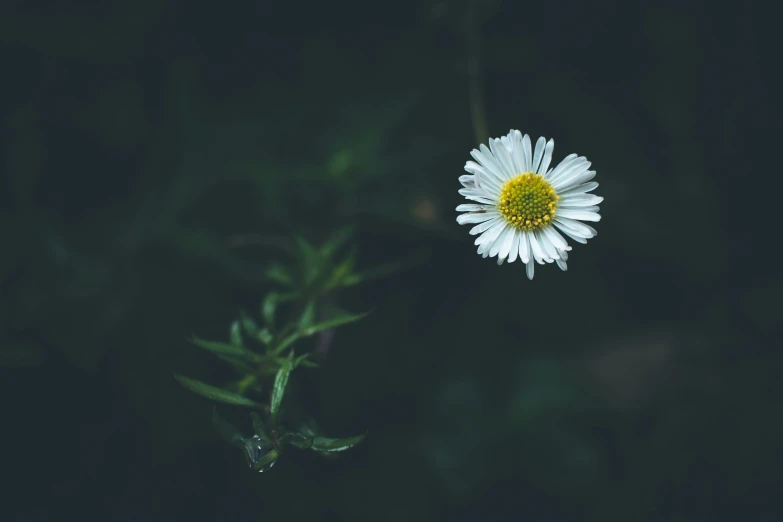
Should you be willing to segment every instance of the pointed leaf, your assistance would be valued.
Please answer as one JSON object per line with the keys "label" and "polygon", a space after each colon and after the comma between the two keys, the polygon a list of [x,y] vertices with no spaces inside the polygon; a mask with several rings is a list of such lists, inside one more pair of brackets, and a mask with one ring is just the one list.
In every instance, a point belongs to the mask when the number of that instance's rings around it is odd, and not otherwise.
{"label": "pointed leaf", "polygon": [[302,434],[297,433],[289,432],[280,437],[279,442],[282,444],[289,444],[301,449],[308,449],[312,446],[313,442],[313,437],[309,437]]}
{"label": "pointed leaf", "polygon": [[290,287],[294,286],[294,278],[286,268],[278,264],[274,264],[266,270],[265,275],[269,280],[273,281],[285,286]]}
{"label": "pointed leaf", "polygon": [[289,379],[290,373],[292,369],[292,365],[290,360],[286,360],[281,366],[275,377],[270,405],[270,414],[272,422],[276,422],[278,412],[284,396],[286,387]]}
{"label": "pointed leaf", "polygon": [[251,417],[253,428],[255,433],[265,441],[271,440],[267,433],[263,420],[260,414],[256,412],[252,412]]}
{"label": "pointed leaf", "polygon": [[316,437],[313,439],[312,450],[321,453],[331,453],[344,451],[353,447],[361,442],[366,437],[366,433],[358,436],[343,438],[338,438]]}
{"label": "pointed leaf", "polygon": [[356,259],[356,250],[354,247],[348,254],[345,259],[335,266],[326,285],[327,289],[330,289],[342,285],[345,280],[353,275],[353,271]]}
{"label": "pointed leaf", "polygon": [[276,449],[272,449],[267,453],[259,458],[256,462],[251,465],[254,470],[261,472],[265,471],[271,468],[275,463],[279,457],[279,453]]}
{"label": "pointed leaf", "polygon": [[[308,361],[307,359],[311,355],[308,353],[301,355],[295,359],[294,360],[294,368],[295,368],[301,364],[310,368],[314,368],[313,367],[317,368],[319,366],[318,365],[312,362]],[[305,363],[310,363],[309,365]],[[314,365],[315,364],[315,366],[311,366]]]}
{"label": "pointed leaf", "polygon": [[356,314],[342,314],[327,320],[312,325],[302,331],[302,335],[309,336],[319,332],[356,321],[368,315],[369,311],[364,313]]}
{"label": "pointed leaf", "polygon": [[274,323],[274,318],[279,296],[276,292],[270,292],[265,298],[263,302],[262,309],[262,314],[264,319],[266,323],[269,327],[273,327]]}
{"label": "pointed leaf", "polygon": [[230,329],[230,335],[231,345],[243,347],[243,342],[240,327],[240,322],[236,320],[232,322]]}
{"label": "pointed leaf", "polygon": [[300,330],[305,329],[312,325],[315,314],[316,304],[314,300],[310,300],[306,304],[298,323],[298,327]]}
{"label": "pointed leaf", "polygon": [[254,362],[262,362],[263,356],[240,345],[204,340],[199,338],[194,335],[188,340],[198,346],[217,355],[222,358],[227,358],[228,362],[232,362],[231,359],[242,361],[247,360]]}
{"label": "pointed leaf", "polygon": [[219,435],[226,441],[236,446],[241,447],[243,446],[242,441],[244,437],[241,434],[237,429],[218,413],[216,407],[213,407],[212,414],[212,423]]}
{"label": "pointed leaf", "polygon": [[260,404],[248,398],[221,388],[210,385],[194,379],[188,378],[178,374],[173,375],[177,381],[185,387],[198,394],[209,399],[228,404],[260,408],[262,407]]}
{"label": "pointed leaf", "polygon": [[259,330],[257,334],[257,339],[265,345],[269,345],[273,342],[274,338],[268,328],[264,328]]}
{"label": "pointed leaf", "polygon": [[350,240],[354,232],[353,227],[347,226],[348,227],[343,227],[337,231],[321,246],[320,251],[321,255],[325,258],[329,258],[343,245]]}
{"label": "pointed leaf", "polygon": [[240,310],[240,319],[239,321],[242,327],[246,334],[253,338],[257,338],[259,329],[256,323],[244,310]]}

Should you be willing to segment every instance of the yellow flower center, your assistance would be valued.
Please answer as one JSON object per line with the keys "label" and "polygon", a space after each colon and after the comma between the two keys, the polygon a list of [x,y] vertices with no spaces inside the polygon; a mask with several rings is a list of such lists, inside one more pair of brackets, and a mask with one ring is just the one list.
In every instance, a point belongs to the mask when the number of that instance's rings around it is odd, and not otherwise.
{"label": "yellow flower center", "polygon": [[515,227],[528,231],[540,228],[550,223],[555,214],[559,198],[551,184],[545,180],[542,175],[530,172],[521,174],[507,181],[501,189],[498,210],[505,220]]}

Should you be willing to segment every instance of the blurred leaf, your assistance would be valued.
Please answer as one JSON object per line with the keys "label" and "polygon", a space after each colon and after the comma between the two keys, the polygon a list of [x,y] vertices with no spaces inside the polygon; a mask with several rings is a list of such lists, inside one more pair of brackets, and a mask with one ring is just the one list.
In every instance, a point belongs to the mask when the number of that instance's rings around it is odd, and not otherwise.
{"label": "blurred leaf", "polygon": [[321,255],[325,258],[331,258],[338,249],[351,239],[354,233],[353,227],[347,226],[348,227],[343,227],[336,232],[321,246],[320,251]]}
{"label": "blurred leaf", "polygon": [[430,255],[430,249],[422,249],[402,259],[377,266],[362,273],[347,275],[343,280],[335,283],[341,286],[354,286],[367,281],[389,275],[414,266],[428,259]]}
{"label": "blurred leaf", "polygon": [[202,340],[194,335],[188,340],[198,346],[219,356],[227,356],[230,363],[232,359],[241,361],[248,360],[254,362],[262,362],[265,358],[260,354],[254,352],[240,345],[225,343],[214,341],[210,341]]}
{"label": "blurred leaf", "polygon": [[[306,360],[312,354],[306,353],[302,355],[297,357],[293,361],[293,368],[297,368],[300,364],[308,367],[318,367],[318,365]],[[311,365],[304,364],[309,362]]]}
{"label": "blurred leaf", "polygon": [[242,328],[246,333],[246,334],[255,339],[258,339],[259,328],[255,322],[244,310],[240,310],[240,321]]}
{"label": "blurred leaf", "polygon": [[217,408],[213,406],[212,415],[212,422],[219,435],[226,441],[241,448],[243,437],[237,429],[218,413]]}
{"label": "blurred leaf", "polygon": [[290,272],[284,266],[277,264],[273,264],[266,270],[265,275],[268,279],[288,287],[294,287],[294,278]]}
{"label": "blurred leaf", "polygon": [[312,245],[303,238],[299,236],[296,237],[296,242],[305,264],[306,265],[317,265],[317,261],[318,253]]}
{"label": "blurred leaf", "polygon": [[301,449],[309,449],[313,444],[313,438],[297,433],[290,432],[285,434],[278,440],[282,444],[289,444]]}
{"label": "blurred leaf", "polygon": [[314,437],[312,444],[312,450],[322,453],[331,453],[344,451],[353,447],[360,443],[366,437],[366,433],[361,435],[352,437],[340,438]]}
{"label": "blurred leaf", "polygon": [[273,423],[276,422],[278,412],[284,396],[286,388],[292,368],[291,360],[287,358],[278,371],[275,377],[270,405],[270,415]]}
{"label": "blurred leaf", "polygon": [[333,270],[326,287],[328,289],[343,285],[343,281],[351,277],[355,266],[356,256],[356,250],[354,247],[348,254]]}
{"label": "blurred leaf", "polygon": [[265,441],[269,441],[270,439],[267,433],[264,425],[263,420],[260,414],[256,412],[252,412],[251,417],[253,428],[255,433]]}
{"label": "blurred leaf", "polygon": [[274,338],[268,328],[265,328],[258,331],[257,339],[267,346],[273,342]]}
{"label": "blurred leaf", "polygon": [[310,336],[316,333],[356,321],[368,315],[369,311],[364,313],[356,314],[342,314],[325,321],[320,322],[313,325],[302,331],[302,335],[306,336]]}
{"label": "blurred leaf", "polygon": [[272,329],[274,325],[274,318],[276,309],[278,304],[279,294],[275,292],[270,292],[265,298],[262,305],[262,314],[265,321],[267,325]]}
{"label": "blurred leaf", "polygon": [[309,300],[306,305],[299,320],[298,325],[299,331],[307,328],[312,324],[315,313],[316,304],[314,300]]}
{"label": "blurred leaf", "polygon": [[231,344],[237,346],[243,346],[243,342],[241,334],[240,325],[239,321],[234,320],[230,328],[230,336]]}
{"label": "blurred leaf", "polygon": [[314,324],[307,328],[294,333],[289,336],[284,338],[282,342],[274,349],[275,353],[279,354],[298,340],[303,337],[307,337],[313,335],[322,331],[331,329],[341,325],[350,323],[362,318],[369,314],[369,312],[358,314],[341,314],[329,320]]}
{"label": "blurred leaf", "polygon": [[202,396],[212,400],[229,404],[252,407],[261,408],[262,405],[248,398],[221,388],[210,385],[194,379],[188,378],[178,374],[174,374],[175,379],[186,388]]}

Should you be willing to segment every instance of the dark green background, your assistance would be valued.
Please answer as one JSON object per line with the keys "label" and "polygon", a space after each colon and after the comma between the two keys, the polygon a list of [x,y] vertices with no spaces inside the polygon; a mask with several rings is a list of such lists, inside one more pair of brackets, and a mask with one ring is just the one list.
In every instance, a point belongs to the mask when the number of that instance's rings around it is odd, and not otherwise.
{"label": "dark green background", "polygon": [[[780,347],[780,182],[777,17],[754,3],[508,2],[200,2],[140,0],[133,2],[3,2],[0,12],[2,167],[0,186],[0,395],[3,399],[2,520],[290,520],[294,521],[507,520],[604,522],[781,521]],[[236,234],[286,237],[295,232],[317,240],[345,223],[357,224],[360,266],[366,267],[426,249],[429,258],[415,267],[341,295],[340,305],[355,311],[375,308],[369,318],[339,330],[323,369],[298,371],[294,389],[335,437],[369,430],[367,442],[335,462],[290,450],[270,473],[253,474],[235,449],[221,442],[209,423],[211,404],[176,385],[173,371],[220,383],[231,372],[185,341],[189,334],[224,340],[240,306],[254,311],[267,289],[260,270],[275,254],[270,246],[235,247]],[[481,34],[481,69],[489,134],[498,137],[511,128],[556,139],[555,162],[574,151],[592,160],[604,201],[598,237],[574,248],[565,274],[552,265],[538,268],[531,283],[518,263],[500,267],[476,255],[472,240],[455,222],[459,174],[477,142],[469,115],[470,23]]]}

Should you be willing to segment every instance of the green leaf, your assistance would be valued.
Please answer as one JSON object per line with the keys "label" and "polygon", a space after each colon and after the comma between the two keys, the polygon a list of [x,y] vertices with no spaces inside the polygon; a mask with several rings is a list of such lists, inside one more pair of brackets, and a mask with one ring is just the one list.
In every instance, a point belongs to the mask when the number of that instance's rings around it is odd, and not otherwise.
{"label": "green leaf", "polygon": [[256,412],[252,412],[251,417],[253,428],[255,433],[265,441],[269,441],[270,439],[266,431],[263,420],[260,414]]}
{"label": "green leaf", "polygon": [[321,453],[332,453],[344,451],[353,447],[360,443],[366,437],[366,433],[358,436],[343,438],[339,438],[317,437],[313,438],[312,450]]}
{"label": "green leaf", "polygon": [[193,392],[209,399],[229,404],[259,408],[263,406],[248,398],[221,388],[210,385],[194,379],[188,378],[178,374],[174,374],[175,379],[182,385]]}
{"label": "green leaf", "polygon": [[265,328],[259,330],[257,336],[258,340],[264,344],[268,346],[273,342],[274,338],[269,329]]}
{"label": "green leaf", "polygon": [[244,437],[239,432],[236,428],[220,415],[215,407],[213,407],[212,414],[212,423],[219,435],[226,441],[236,446],[241,447],[243,446],[242,441]]}
{"label": "green leaf", "polygon": [[313,437],[309,437],[302,434],[298,433],[289,432],[284,434],[278,441],[282,444],[289,444],[301,449],[309,449],[313,444]]}
{"label": "green leaf", "polygon": [[193,343],[202,348],[209,351],[233,364],[236,362],[242,362],[248,360],[254,362],[263,362],[263,356],[248,349],[240,345],[225,343],[214,341],[207,341],[199,338],[194,335],[189,340]]}
{"label": "green leaf", "polygon": [[337,231],[321,246],[320,251],[321,255],[325,258],[329,258],[344,244],[351,239],[354,233],[353,227],[348,226],[342,228]]}
{"label": "green leaf", "polygon": [[290,287],[294,287],[294,278],[286,268],[278,264],[274,264],[266,270],[265,275],[269,280],[276,282],[284,286]]}
{"label": "green leaf", "polygon": [[246,334],[255,339],[259,338],[258,337],[258,332],[259,328],[255,322],[244,310],[240,310],[240,323],[242,327]]}
{"label": "green leaf", "polygon": [[288,359],[282,364],[275,377],[270,405],[270,414],[272,422],[276,422],[278,412],[285,393],[285,389],[287,385],[292,367],[290,359]]}
{"label": "green leaf", "polygon": [[313,246],[303,238],[301,236],[297,236],[295,239],[300,252],[304,260],[307,265],[311,264],[317,256],[317,252]]}
{"label": "green leaf", "polygon": [[326,289],[332,289],[338,286],[341,286],[346,279],[352,277],[356,259],[356,249],[354,248],[349,253],[344,260],[335,266],[326,285]]}
{"label": "green leaf", "polygon": [[252,464],[252,468],[257,471],[262,472],[272,467],[276,461],[279,457],[279,453],[276,449],[272,449],[267,453],[259,458],[256,462]]}
{"label": "green leaf", "polygon": [[[293,360],[293,368],[297,367],[301,364],[308,362],[307,359],[310,355],[309,353],[306,353],[302,355],[297,357]],[[311,363],[314,364],[316,363]]]}
{"label": "green leaf", "polygon": [[240,327],[240,322],[236,320],[232,322],[230,329],[230,336],[231,344],[235,346],[243,346],[243,342]]}
{"label": "green leaf", "polygon": [[315,312],[316,304],[314,300],[309,300],[306,304],[298,323],[298,328],[301,330],[305,329],[312,325]]}
{"label": "green leaf", "polygon": [[353,286],[373,279],[384,277],[396,272],[411,268],[426,261],[431,255],[430,249],[421,249],[411,255],[401,259],[380,265],[368,270],[363,273],[346,275],[343,280],[337,283],[345,287]]}
{"label": "green leaf", "polygon": [[262,305],[262,314],[266,324],[270,327],[274,327],[274,321],[275,313],[277,306],[279,298],[279,294],[275,292],[270,292],[265,298]]}
{"label": "green leaf", "polygon": [[319,332],[356,321],[368,315],[369,311],[364,313],[356,314],[342,314],[327,320],[312,325],[302,331],[302,336],[309,336]]}

